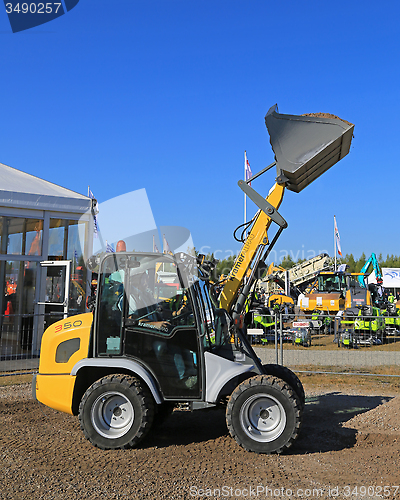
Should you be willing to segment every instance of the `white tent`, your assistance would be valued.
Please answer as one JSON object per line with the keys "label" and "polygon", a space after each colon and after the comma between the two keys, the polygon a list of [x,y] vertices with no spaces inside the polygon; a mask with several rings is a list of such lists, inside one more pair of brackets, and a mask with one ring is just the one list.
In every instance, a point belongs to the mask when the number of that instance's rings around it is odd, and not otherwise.
{"label": "white tent", "polygon": [[[38,355],[45,320],[46,326],[69,313],[74,314],[85,311],[86,295],[90,293],[91,276],[82,265],[86,258],[92,254],[93,240],[93,218],[92,207],[96,202],[89,197],[0,163],[0,291],[0,352],[0,356]],[[54,307],[47,289],[52,286],[51,280],[56,276],[61,279],[59,287],[63,295]],[[79,286],[69,293],[70,285],[76,282]],[[54,310],[60,315],[51,317]],[[11,303],[12,309],[11,315],[9,307]],[[47,272],[51,268],[53,274]]]}
{"label": "white tent", "polygon": [[0,163],[0,207],[8,207],[41,210],[50,210],[60,212],[73,212],[84,213],[90,209],[92,202],[90,198],[16,169]]}

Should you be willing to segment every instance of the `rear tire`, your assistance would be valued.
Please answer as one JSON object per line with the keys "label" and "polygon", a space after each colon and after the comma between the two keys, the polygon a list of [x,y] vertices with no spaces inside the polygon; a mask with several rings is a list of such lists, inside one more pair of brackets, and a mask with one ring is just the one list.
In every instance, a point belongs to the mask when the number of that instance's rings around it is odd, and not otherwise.
{"label": "rear tire", "polygon": [[301,425],[301,411],[299,399],[293,389],[284,381],[272,376],[263,375],[250,378],[241,383],[234,391],[229,400],[226,412],[226,419],[228,428],[231,435],[241,447],[249,451],[260,453],[281,453],[289,448],[297,438]]}
{"label": "rear tire", "polygon": [[263,367],[267,374],[281,379],[285,382],[290,385],[298,397],[301,405],[301,410],[303,411],[305,404],[305,392],[302,384],[300,380],[296,374],[288,368],[282,365],[276,364],[264,364]]}
{"label": "rear tire", "polygon": [[89,387],[83,397],[79,407],[79,419],[81,427],[87,439],[94,445],[102,449],[130,448],[137,445],[145,437],[152,425],[154,414],[154,401],[147,387],[142,384],[137,378],[120,374],[107,376],[97,381]]}

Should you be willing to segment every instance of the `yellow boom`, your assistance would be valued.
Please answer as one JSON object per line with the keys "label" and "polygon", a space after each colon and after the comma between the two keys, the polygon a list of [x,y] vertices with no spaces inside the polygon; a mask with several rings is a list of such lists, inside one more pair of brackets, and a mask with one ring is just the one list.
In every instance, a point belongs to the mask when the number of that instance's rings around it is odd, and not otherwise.
{"label": "yellow boom", "polygon": [[[228,277],[227,282],[222,290],[219,300],[220,302],[220,307],[228,311],[230,310],[237,296],[239,289],[243,283],[245,275],[251,267],[257,252],[262,252],[269,242],[267,233],[273,219],[260,209],[257,215],[250,232],[240,252]],[[265,200],[276,209],[278,209],[282,201],[285,188],[285,185],[276,183]]]}

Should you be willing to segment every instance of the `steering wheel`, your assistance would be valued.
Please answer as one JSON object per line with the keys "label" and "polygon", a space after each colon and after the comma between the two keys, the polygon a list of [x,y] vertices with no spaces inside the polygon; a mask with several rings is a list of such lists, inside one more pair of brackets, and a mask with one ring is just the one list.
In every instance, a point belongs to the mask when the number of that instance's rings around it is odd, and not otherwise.
{"label": "steering wheel", "polygon": [[[187,311],[182,313],[178,315],[172,317],[169,321],[172,324],[177,326],[182,323],[183,318],[184,319],[192,315],[194,315],[193,314],[191,310],[189,310]],[[187,324],[185,323],[183,323],[183,324]]]}

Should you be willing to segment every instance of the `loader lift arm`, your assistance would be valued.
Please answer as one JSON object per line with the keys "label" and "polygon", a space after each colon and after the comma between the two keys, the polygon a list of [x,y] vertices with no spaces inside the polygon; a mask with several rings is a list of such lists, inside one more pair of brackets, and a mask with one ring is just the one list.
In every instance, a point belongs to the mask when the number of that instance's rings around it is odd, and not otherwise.
{"label": "loader lift arm", "polygon": [[[222,291],[219,299],[220,303],[220,307],[228,311],[232,311],[233,319],[238,315],[240,315],[245,301],[252,285],[265,269],[265,262],[268,255],[283,230],[288,225],[281,216],[274,218],[279,220],[281,224],[274,238],[270,242],[268,238],[268,231],[273,221],[273,213],[267,215],[266,211],[274,209],[276,215],[280,215],[277,211],[282,201],[285,189],[285,185],[276,183],[266,199],[269,205],[265,211],[260,208],[255,220],[229,275],[227,282]],[[239,290],[244,281],[249,269],[251,269],[251,274],[238,297]]]}
{"label": "loader lift arm", "polygon": [[[305,116],[279,114],[276,105],[271,107],[266,116],[265,121],[270,137],[270,142],[275,155],[275,162],[264,169],[246,182],[242,180],[238,181],[239,186],[259,208],[249,233],[236,260],[219,297],[219,307],[231,314],[234,323],[240,324],[240,316],[252,286],[265,270],[267,257],[287,224],[278,211],[286,188],[298,193],[341,159],[349,152],[354,126],[333,115],[313,114]],[[277,172],[276,182],[266,199],[250,187],[249,183],[275,165]],[[273,220],[280,228],[270,242],[267,234]]]}

